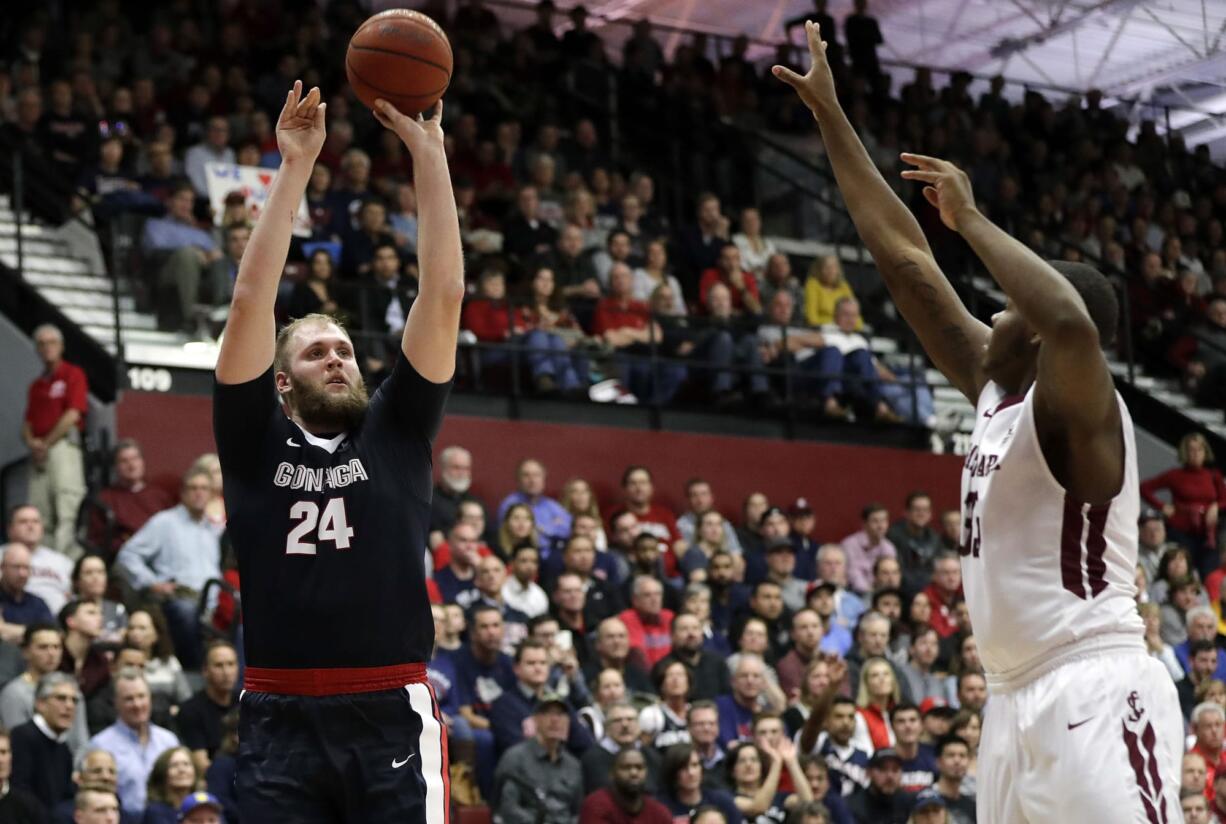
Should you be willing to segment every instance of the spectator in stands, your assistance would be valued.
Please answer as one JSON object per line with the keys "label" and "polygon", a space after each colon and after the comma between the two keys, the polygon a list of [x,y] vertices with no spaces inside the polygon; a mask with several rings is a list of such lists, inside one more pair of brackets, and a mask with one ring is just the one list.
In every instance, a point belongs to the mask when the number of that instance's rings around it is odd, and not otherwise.
{"label": "spectator in stands", "polygon": [[50,624],[55,621],[45,601],[28,590],[28,584],[31,573],[31,554],[24,544],[8,544],[0,558],[0,612],[4,616],[0,626],[0,639],[10,644],[19,643],[23,637],[26,626],[39,623]]}
{"label": "spectator in stands", "polygon": [[763,307],[758,287],[757,277],[752,273],[743,269],[741,254],[735,243],[727,242],[720,246],[716,263],[702,272],[699,287],[699,300],[708,310],[711,315],[715,314],[709,307],[709,294],[716,283],[721,284],[728,289],[734,315],[746,314],[753,315],[761,314]]}
{"label": "spectator in stands", "polygon": [[[1160,629],[1160,612],[1159,605],[1151,602],[1138,604],[1138,611],[1145,623],[1145,642],[1149,655],[1163,663],[1174,681],[1179,682],[1184,676],[1184,670],[1177,657],[1174,649],[1161,638]],[[1208,618],[1216,625],[1216,618],[1212,615],[1212,610],[1208,610],[1209,614]],[[1190,630],[1191,618],[1189,618],[1189,632]]]}
{"label": "spectator in stands", "polygon": [[49,89],[49,104],[38,125],[38,136],[55,171],[68,181],[75,181],[81,171],[82,167],[95,152],[98,135],[94,125],[75,108],[72,87],[67,79],[58,79],[51,82]]}
{"label": "spectator in stands", "polygon": [[[963,710],[969,710],[976,714],[981,713],[986,702],[988,693],[986,678],[981,672],[971,671],[965,671],[958,676],[958,688],[957,695],[959,708]],[[954,732],[958,729],[955,723]]]}
{"label": "spectator in stands", "polygon": [[693,700],[710,700],[730,691],[729,671],[724,657],[705,648],[702,622],[697,616],[683,612],[673,618],[671,632],[671,649],[655,666],[654,671],[657,675],[673,662],[679,662],[686,667],[691,687],[689,697]]}
{"label": "spectator in stands", "polygon": [[12,729],[10,733],[13,758],[12,784],[31,793],[49,810],[72,795],[72,753],[66,743],[81,697],[71,676],[56,672],[44,674],[39,680],[35,700],[35,712],[30,720]]}
{"label": "spectator in stands", "polygon": [[193,761],[191,751],[183,745],[166,750],[159,755],[152,766],[147,783],[147,806],[144,819],[145,824],[168,824],[185,819],[179,817],[178,812],[184,801],[202,786],[199,772]]}
{"label": "spectator in stands", "polygon": [[624,622],[620,618],[612,617],[601,621],[597,630],[594,648],[595,653],[585,666],[585,673],[590,681],[597,674],[610,669],[615,670],[622,675],[626,688],[634,692],[650,693],[652,689],[651,681],[644,663],[642,652],[631,647],[629,633]]}
{"label": "spectator in stands", "polygon": [[936,630],[929,626],[917,628],[910,641],[909,660],[900,666],[909,694],[914,701],[921,701],[930,697],[944,697],[944,676],[934,671],[940,648],[940,640]]}
{"label": "spectator in stands", "polygon": [[[1219,470],[1212,467],[1215,457],[1205,437],[1199,433],[1190,433],[1182,438],[1179,445],[1179,458],[1181,466],[1144,481],[1141,485],[1141,495],[1149,506],[1159,509],[1167,520],[1167,532],[1172,539],[1194,551],[1197,569],[1205,575],[1217,566],[1217,553],[1205,549],[1216,544],[1219,509],[1226,504],[1226,485]],[[1159,491],[1169,491],[1171,502],[1164,502],[1156,496]]]}
{"label": "spectator in stands", "polygon": [[458,521],[452,526],[448,536],[448,546],[450,550],[450,562],[447,566],[435,571],[434,578],[445,603],[456,603],[465,611],[478,600],[479,596],[476,586],[476,576],[477,566],[481,559],[479,551],[479,537],[472,526],[462,521]]}
{"label": "spectator in stands", "polygon": [[235,647],[227,641],[218,640],[210,643],[206,652],[203,671],[204,685],[192,698],[184,702],[177,717],[177,725],[185,747],[189,749],[191,758],[197,772],[202,775],[206,772],[214,756],[222,746],[224,717],[237,706],[235,690],[238,676],[238,661]]}
{"label": "spectator in stands", "polygon": [[32,594],[39,596],[53,613],[58,613],[67,601],[72,587],[72,577],[73,563],[68,556],[42,544],[44,536],[43,521],[38,509],[34,505],[18,505],[11,510],[7,533],[10,540],[25,547],[30,552],[30,576],[26,589]]}
{"label": "spectator in stands", "polygon": [[208,197],[208,178],[206,172],[206,163],[234,164],[236,160],[235,151],[229,146],[230,134],[230,126],[225,117],[215,116],[209,118],[203,140],[189,148],[186,153],[184,163],[184,170],[196,194],[202,197]]}
{"label": "spectator in stands", "polygon": [[91,527],[90,542],[112,559],[121,546],[153,515],[174,505],[174,499],[163,487],[147,484],[144,457],[138,441],[128,438],[117,443],[113,452],[113,466],[115,481],[98,492],[98,500],[106,509],[104,515],[94,518]]}
{"label": "spectator in stands", "polygon": [[529,286],[528,305],[523,309],[524,337],[521,342],[528,348],[527,360],[540,393],[551,394],[559,391],[571,397],[585,398],[589,383],[588,364],[585,356],[569,353],[587,338],[567,305],[566,299],[557,287],[554,272],[547,267],[538,267],[533,272]]}
{"label": "spectator in stands", "polygon": [[582,753],[581,760],[585,792],[590,793],[610,786],[611,770],[617,753],[625,749],[632,749],[643,752],[649,770],[647,788],[649,792],[657,792],[660,755],[646,743],[639,722],[639,714],[633,705],[623,699],[618,699],[604,707],[603,735]]}
{"label": "spectator in stands", "polygon": [[156,272],[154,288],[171,296],[167,301],[158,301],[159,315],[163,324],[169,327],[178,326],[188,332],[195,332],[195,308],[201,297],[201,284],[207,268],[223,256],[211,233],[197,226],[193,213],[194,194],[191,185],[182,182],[173,188],[167,199],[167,217],[150,219],[144,226],[141,246],[148,258],[148,269]]}
{"label": "spectator in stands", "polygon": [[[541,641],[526,639],[515,648],[513,670],[515,678],[491,704],[489,715],[497,751],[500,755],[525,738],[525,730],[530,729],[528,721],[540,696],[545,693],[550,673],[548,649]],[[567,745],[572,752],[581,753],[592,743],[586,729],[572,718]]]}
{"label": "spectator in stands", "polygon": [[138,670],[126,669],[118,673],[115,689],[116,722],[92,738],[90,744],[108,751],[114,755],[118,766],[118,792],[123,810],[138,816],[145,806],[147,779],[156,758],[164,751],[179,744],[178,738],[170,731],[150,722],[151,703],[149,689],[142,674]]}
{"label": "spectator in stands", "polygon": [[29,485],[29,501],[42,513],[54,539],[54,548],[74,559],[80,551],[75,542],[75,527],[78,508],[85,494],[85,484],[81,445],[88,408],[88,383],[83,369],[64,360],[64,339],[60,329],[50,324],[44,324],[34,329],[33,338],[44,370],[30,385],[22,428],[22,438],[30,452],[31,470]]}
{"label": "spectator in stands", "polygon": [[[759,743],[743,742],[729,753],[727,769],[737,808],[747,819],[756,820],[760,816],[777,821],[797,804],[811,800],[811,790],[797,759],[795,747],[791,741],[783,738],[776,747],[769,750]],[[792,779],[795,793],[780,792],[779,787],[784,768]]]}
{"label": "spectator in stands", "polygon": [[467,501],[475,501],[484,508],[484,504],[480,498],[471,492],[473,472],[473,458],[470,451],[461,446],[451,444],[439,453],[439,475],[434,487],[431,502],[431,544],[436,547],[443,536],[460,518],[460,505]]}
{"label": "spectator in stands", "polygon": [[715,705],[719,715],[719,733],[718,742],[721,748],[728,749],[733,742],[750,740],[753,716],[760,710],[765,686],[766,673],[765,664],[759,656],[743,652],[739,657],[732,678],[731,692],[716,697]]}
{"label": "spectator in stands", "polygon": [[1206,766],[1206,782],[1204,788],[1205,795],[1212,799],[1215,794],[1215,778],[1219,773],[1226,776],[1226,753],[1223,749],[1223,736],[1226,731],[1226,713],[1220,705],[1210,702],[1206,702],[1196,706],[1190,714],[1190,719],[1194,737],[1194,742],[1189,751],[1201,755]]}
{"label": "spectator in stands", "polygon": [[890,725],[889,710],[900,702],[902,693],[892,663],[884,657],[875,656],[866,658],[858,673],[856,697],[857,709],[856,728],[852,742],[859,748],[869,752],[895,745],[895,736]]}
{"label": "spectator in stands", "polygon": [[207,472],[196,470],[185,475],[182,486],[181,503],[152,517],[121,549],[116,560],[134,587],[160,603],[167,619],[178,658],[189,669],[201,663],[200,630],[196,620],[196,611],[200,595],[207,581],[221,577],[219,539],[223,528],[206,517],[205,511],[213,492],[211,476]]}
{"label": "spectator in stands", "polygon": [[0,729],[0,785],[3,789],[0,799],[0,819],[17,822],[41,822],[46,820],[46,811],[42,803],[28,791],[12,784],[13,756],[8,732]]}
{"label": "spectator in stands", "polygon": [[645,756],[647,752],[629,748],[620,751],[613,759],[609,786],[596,790],[585,799],[580,811],[580,820],[587,821],[607,820],[612,822],[621,820],[657,824],[668,824],[673,820],[667,808],[658,801],[648,795],[648,781],[651,777]]}
{"label": "spectator in stands", "polygon": [[70,603],[59,612],[59,622],[64,631],[63,649],[60,670],[75,676],[85,702],[93,697],[110,678],[107,656],[96,644],[102,630],[102,615],[98,605],[92,602],[77,600]]}
{"label": "spectator in stands", "polygon": [[854,11],[844,19],[844,33],[852,73],[862,78],[873,86],[881,73],[876,48],[884,42],[876,19],[867,13],[867,0],[854,0]]}
{"label": "spectator in stands", "polygon": [[668,654],[671,641],[671,626],[674,616],[673,610],[663,608],[664,588],[662,582],[647,574],[639,574],[633,579],[631,607],[621,612],[618,617],[627,630],[630,647],[642,655],[647,666],[651,667]]}
{"label": "spectator in stands", "polygon": [[813,610],[803,607],[793,613],[791,623],[791,649],[775,665],[779,680],[779,685],[785,695],[792,697],[800,694],[804,682],[805,672],[818,653],[823,637],[821,617]]}
{"label": "spectator in stands", "polygon": [[526,261],[537,255],[547,254],[556,242],[558,235],[557,230],[540,217],[540,200],[536,188],[529,185],[519,188],[516,200],[516,212],[504,224],[504,251],[514,258]]}
{"label": "spectator in stands", "polygon": [[894,545],[886,536],[889,526],[889,511],[883,504],[871,503],[864,507],[861,513],[863,528],[859,531],[848,536],[841,541],[847,560],[847,576],[850,587],[858,592],[865,593],[871,591],[873,563],[880,557],[897,557],[897,551]]}
{"label": "spectator in stands", "polygon": [[504,498],[499,507],[498,516],[501,522],[510,506],[517,504],[525,504],[531,509],[537,530],[543,541],[551,545],[558,545],[569,537],[572,517],[557,500],[545,495],[546,473],[545,467],[539,460],[528,458],[521,461],[517,468],[517,490]]}
{"label": "spectator in stands", "polygon": [[857,788],[848,800],[848,807],[859,824],[906,824],[914,800],[911,795],[901,790],[902,770],[902,761],[897,752],[891,748],[884,748],[876,751],[868,761],[868,772],[869,786]]}
{"label": "spectator in stands", "polygon": [[644,302],[650,302],[659,287],[667,286],[669,290],[669,314],[680,318],[688,314],[681,286],[669,267],[667,247],[663,240],[650,240],[646,245],[642,265],[634,269],[632,292],[633,299]]}
{"label": "spectator in stands", "polygon": [[536,731],[534,736],[512,747],[499,761],[496,774],[496,814],[499,821],[508,824],[530,824],[537,822],[560,824],[571,821],[578,813],[583,795],[583,782],[580,763],[563,747],[569,735],[570,717],[565,701],[555,694],[545,693],[538,698],[533,715]]}
{"label": "spectator in stands", "polygon": [[1198,689],[1215,677],[1215,671],[1218,661],[1218,650],[1212,641],[1201,640],[1191,642],[1189,646],[1189,664],[1185,669],[1186,676],[1175,684],[1184,716],[1189,718],[1196,704],[1195,696]]}
{"label": "spectator in stands", "polygon": [[309,314],[325,314],[338,317],[342,311],[339,288],[336,279],[336,263],[331,252],[323,248],[317,248],[308,256],[306,276],[294,284],[286,305],[286,315],[291,319],[302,318]]}
{"label": "spectator in stands", "polygon": [[[1190,793],[1185,791],[1181,795],[1181,808],[1186,824],[1211,824],[1209,805],[1202,791]],[[1215,810],[1215,815],[1225,811]]]}
{"label": "spectator in stands", "polygon": [[180,659],[174,654],[170,633],[161,612],[156,609],[138,609],[131,614],[124,642],[144,652],[145,658],[142,670],[151,695],[154,717],[164,719],[169,715],[170,707],[179,705],[191,698],[191,689],[186,679]]}
{"label": "spectator in stands", "polygon": [[832,595],[835,620],[843,629],[849,632],[856,626],[860,616],[866,609],[864,602],[855,593],[848,589],[848,558],[846,550],[839,544],[826,544],[819,548],[817,556],[818,574],[819,580],[834,587]]}
{"label": "spectator in stands", "polygon": [[942,638],[947,638],[953,635],[958,629],[955,617],[955,605],[962,600],[961,569],[959,559],[955,554],[947,550],[942,550],[935,555],[932,563],[933,569],[931,581],[923,591],[931,606],[930,623]]}
{"label": "spectator in stands", "polygon": [[[114,757],[103,749],[91,749],[80,759],[72,775],[75,796],[60,802],[51,812],[51,821],[57,824],[133,824],[133,819],[121,814],[116,788],[116,765]],[[82,810],[82,816],[74,818],[75,810]]]}
{"label": "spectator in stands", "polygon": [[[47,624],[33,624],[27,627],[22,642],[22,652],[26,662],[26,670],[11,680],[0,691],[0,727],[11,730],[31,720],[34,714],[36,690],[43,676],[58,671],[62,660],[62,636],[58,628]],[[72,726],[66,740],[73,753],[81,751],[88,736],[85,718],[85,702],[77,702]]]}
{"label": "spectator in stands", "polygon": [[[632,259],[632,249],[631,238],[626,232],[615,229],[609,233],[605,243],[605,248],[593,254],[592,261],[598,278],[603,288],[608,289],[609,285],[609,274],[614,264],[622,263],[632,270],[642,261]],[[631,294],[637,298],[638,289],[634,288],[638,283],[637,276],[632,282]]]}
{"label": "spectator in stands", "polygon": [[[1156,581],[1160,560],[1167,551],[1178,545],[1167,539],[1165,519],[1158,510],[1147,507],[1142,510],[1139,520],[1138,553],[1137,563],[1145,572],[1147,581],[1151,586]],[[1217,599],[1222,578],[1226,575],[1226,569],[1220,567],[1206,578],[1206,589],[1211,601]]]}
{"label": "spectator in stands", "polygon": [[251,228],[245,221],[228,223],[222,230],[222,255],[212,262],[208,268],[206,285],[208,301],[215,307],[228,307],[233,295],[233,288],[241,261],[251,234]]}
{"label": "spectator in stands", "polygon": [[511,574],[502,586],[501,595],[507,605],[529,618],[534,618],[548,612],[549,606],[548,596],[536,582],[539,566],[539,549],[529,544],[521,544],[511,550]]}
{"label": "spectator in stands", "polygon": [[741,210],[739,223],[740,231],[732,235],[732,241],[736,246],[740,254],[740,258],[745,270],[760,281],[764,276],[768,263],[776,252],[774,242],[762,236],[762,220],[759,211],[751,206]]}
{"label": "spectator in stands", "polygon": [[741,821],[741,815],[731,795],[724,790],[707,786],[702,759],[691,743],[681,743],[668,748],[664,753],[660,779],[662,788],[658,797],[674,816],[696,821],[695,812],[702,808],[711,808],[721,813],[726,824]]}
{"label": "spectator in stands", "polygon": [[[808,325],[817,328],[835,323],[835,308],[840,300],[855,297],[846,279],[838,257],[832,255],[816,259],[811,266],[807,274],[804,289],[804,315]],[[862,323],[856,328],[862,328]]]}
{"label": "spectator in stands", "polygon": [[719,198],[712,193],[705,192],[698,195],[696,202],[696,222],[682,229],[676,241],[677,252],[675,256],[679,267],[679,278],[687,294],[692,297],[698,295],[698,282],[703,273],[717,264],[723,245],[730,240],[730,220],[722,214]]}
{"label": "spectator in stands", "polygon": [[[1178,667],[1183,671],[1190,670],[1191,645],[1198,641],[1208,641],[1216,644],[1218,629],[1218,617],[1212,608],[1202,604],[1189,609],[1185,617],[1187,638],[1185,642],[1178,645],[1173,648]],[[1211,676],[1226,681],[1226,650],[1219,650],[1217,664]]]}
{"label": "spectator in stands", "polygon": [[[676,519],[676,527],[687,547],[693,544],[699,539],[699,527],[702,516],[709,512],[715,512],[715,501],[711,485],[707,480],[700,478],[693,478],[686,482],[685,491],[688,509]],[[721,516],[720,525],[723,536],[722,548],[733,554],[741,554],[742,550],[733,525]]]}
{"label": "spectator in stands", "polygon": [[652,342],[660,343],[663,339],[659,324],[651,320],[649,306],[633,298],[633,276],[629,266],[616,262],[609,271],[609,295],[598,302],[592,321],[592,333],[616,352],[614,357],[622,384],[642,402],[652,402],[653,398],[666,404],[678,387],[680,380],[658,381],[665,386],[658,388],[653,386],[650,364],[646,358]]}
{"label": "spectator in stands", "polygon": [[898,554],[899,560],[905,571],[905,581],[909,589],[921,589],[930,579],[933,561],[940,546],[940,536],[932,526],[932,499],[926,492],[916,490],[907,495],[903,517],[894,522],[885,536],[894,546]]}
{"label": "spectator in stands", "polygon": [[1188,751],[1183,754],[1181,764],[1181,792],[1195,792],[1203,796],[1205,792],[1207,777],[1207,769],[1204,757],[1196,751]]}

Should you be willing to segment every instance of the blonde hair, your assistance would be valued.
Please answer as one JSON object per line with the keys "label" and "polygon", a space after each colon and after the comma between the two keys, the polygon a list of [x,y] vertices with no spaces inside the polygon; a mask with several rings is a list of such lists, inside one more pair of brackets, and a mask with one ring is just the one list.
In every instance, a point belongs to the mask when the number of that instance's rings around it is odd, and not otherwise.
{"label": "blonde hair", "polygon": [[883,666],[889,672],[892,684],[891,699],[891,704],[896,704],[900,702],[901,698],[900,686],[892,668],[887,660],[882,657],[873,657],[864,662],[860,675],[856,701],[857,707],[866,707],[870,705],[871,699],[868,689],[868,682],[871,669],[876,666]]}
{"label": "blonde hair", "polygon": [[[602,520],[599,505],[590,483],[581,478],[572,478],[564,485],[561,498],[562,507],[573,516],[582,515],[587,515],[596,519],[599,524]],[[573,505],[574,490],[579,483],[587,486],[590,500],[587,509],[580,511],[575,509]]]}
{"label": "blonde hair", "polygon": [[806,276],[821,283],[821,274],[827,260],[833,260],[836,266],[838,273],[838,277],[833,285],[837,286],[846,282],[846,276],[840,260],[836,255],[827,255],[822,257],[816,258],[811,263]]}
{"label": "blonde hair", "polygon": [[1204,451],[1205,455],[1203,464],[1207,465],[1215,462],[1215,457],[1211,447],[1204,435],[1198,432],[1193,432],[1186,435],[1180,440],[1178,448],[1178,457],[1181,464],[1185,466],[1188,464],[1188,447],[1193,443],[1199,443]]}
{"label": "blonde hair", "polygon": [[[498,533],[498,541],[503,557],[508,558],[512,556],[514,548],[521,542],[526,541],[539,548],[539,539],[533,510],[527,504],[513,504],[504,514]],[[528,538],[516,538],[511,535],[509,525],[510,518],[513,513],[521,509],[527,513],[532,525],[532,530]]]}
{"label": "blonde hair", "polygon": [[349,334],[343,325],[334,317],[320,313],[311,313],[292,321],[282,328],[276,337],[274,360],[273,364],[275,372],[288,372],[290,359],[289,344],[299,329],[312,324],[327,324],[336,326],[348,339]]}

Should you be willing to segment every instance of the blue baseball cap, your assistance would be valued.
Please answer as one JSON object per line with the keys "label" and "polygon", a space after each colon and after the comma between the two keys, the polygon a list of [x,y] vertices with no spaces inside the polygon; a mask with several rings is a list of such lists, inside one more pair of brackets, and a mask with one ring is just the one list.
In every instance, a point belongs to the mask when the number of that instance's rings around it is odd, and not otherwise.
{"label": "blue baseball cap", "polygon": [[931,787],[920,791],[917,795],[913,806],[913,810],[919,810],[927,808],[936,807],[943,809],[948,808],[945,800],[937,790]]}
{"label": "blue baseball cap", "polygon": [[224,811],[221,803],[217,797],[210,793],[204,792],[195,792],[186,797],[180,806],[178,812],[178,820],[183,821],[185,817],[195,810],[204,807],[210,807],[219,813],[223,813]]}

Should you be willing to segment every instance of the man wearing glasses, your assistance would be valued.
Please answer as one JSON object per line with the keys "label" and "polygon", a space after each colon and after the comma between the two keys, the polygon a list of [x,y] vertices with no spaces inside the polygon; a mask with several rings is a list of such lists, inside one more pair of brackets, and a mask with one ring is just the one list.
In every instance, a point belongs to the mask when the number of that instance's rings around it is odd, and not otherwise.
{"label": "man wearing glasses", "polygon": [[49,810],[73,794],[72,771],[72,754],[66,742],[81,697],[75,679],[70,674],[52,671],[40,679],[35,697],[35,712],[31,720],[14,728],[11,733],[13,760],[12,785],[30,792]]}

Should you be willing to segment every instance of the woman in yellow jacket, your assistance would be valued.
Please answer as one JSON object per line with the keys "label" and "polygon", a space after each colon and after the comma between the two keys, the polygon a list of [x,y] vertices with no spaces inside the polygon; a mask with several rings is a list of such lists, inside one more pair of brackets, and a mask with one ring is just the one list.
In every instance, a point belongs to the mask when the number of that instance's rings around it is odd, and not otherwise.
{"label": "woman in yellow jacket", "polygon": [[[804,289],[806,321],[812,328],[834,323],[835,306],[842,298],[856,298],[846,279],[838,257],[832,255],[814,260],[808,271]],[[862,328],[864,322],[861,320],[857,322],[856,330]]]}

